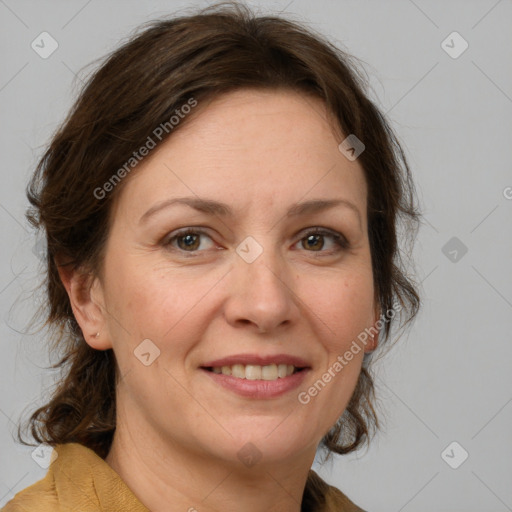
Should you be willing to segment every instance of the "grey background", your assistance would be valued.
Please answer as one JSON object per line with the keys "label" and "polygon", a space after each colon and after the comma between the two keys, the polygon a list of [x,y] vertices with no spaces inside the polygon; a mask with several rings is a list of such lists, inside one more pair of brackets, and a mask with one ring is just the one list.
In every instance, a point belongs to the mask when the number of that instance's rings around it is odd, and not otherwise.
{"label": "grey background", "polygon": [[[511,268],[512,160],[512,4],[511,0],[451,1],[402,0],[390,1],[278,0],[248,3],[263,13],[283,11],[309,24],[364,61],[373,89],[373,97],[387,114],[406,148],[416,181],[424,218],[414,253],[423,299],[423,309],[410,331],[378,365],[378,392],[387,423],[370,448],[316,468],[326,480],[342,489],[360,506],[373,512],[474,511],[497,512],[512,510],[512,272]],[[17,445],[12,438],[19,416],[43,403],[42,392],[54,381],[54,372],[43,369],[48,362],[42,334],[22,334],[34,310],[33,288],[38,284],[39,260],[33,250],[36,241],[23,216],[27,204],[23,189],[47,141],[70,107],[85,66],[117,46],[120,40],[142,22],[193,5],[204,6],[212,2],[144,1],[42,1],[0,0],[0,35],[2,46],[0,71],[1,153],[0,223],[2,239],[0,261],[0,349],[0,506],[46,473],[31,457],[32,448]],[[48,59],[42,59],[29,45],[42,31],[48,31],[60,46]],[[470,44],[467,50],[455,60],[440,45],[455,30]],[[470,455],[456,470],[444,461],[460,462],[460,447],[443,459],[441,453],[456,440]],[[444,244],[456,236],[459,247]],[[460,43],[448,43],[457,50]]]}

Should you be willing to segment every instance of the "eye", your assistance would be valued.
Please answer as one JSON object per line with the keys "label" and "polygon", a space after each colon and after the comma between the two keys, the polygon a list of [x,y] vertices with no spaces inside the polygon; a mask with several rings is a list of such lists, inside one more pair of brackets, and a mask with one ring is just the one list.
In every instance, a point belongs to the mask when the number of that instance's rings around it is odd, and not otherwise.
{"label": "eye", "polygon": [[[322,253],[333,254],[345,249],[349,249],[349,243],[345,237],[340,233],[319,227],[309,229],[297,243],[301,243],[302,247],[310,252],[318,252]],[[191,254],[213,248],[213,240],[204,230],[196,228],[184,228],[163,241],[164,246],[173,250],[190,253]],[[202,237],[210,241],[209,246],[203,248]],[[325,239],[331,239],[330,248],[323,250],[326,244]]]}
{"label": "eye", "polygon": [[[307,231],[304,236],[299,242],[302,246],[304,248],[313,252],[318,252],[335,253],[345,249],[349,248],[349,244],[346,238],[341,234],[337,232],[324,229],[325,228],[315,227]],[[323,251],[325,244],[325,238],[331,238],[331,248],[333,244],[335,248]]]}
{"label": "eye", "polygon": [[171,248],[188,252],[196,252],[202,244],[201,243],[201,237],[203,236],[207,238],[211,241],[211,239],[204,230],[187,228],[176,233],[171,237],[167,238],[164,242],[164,246],[170,246]]}

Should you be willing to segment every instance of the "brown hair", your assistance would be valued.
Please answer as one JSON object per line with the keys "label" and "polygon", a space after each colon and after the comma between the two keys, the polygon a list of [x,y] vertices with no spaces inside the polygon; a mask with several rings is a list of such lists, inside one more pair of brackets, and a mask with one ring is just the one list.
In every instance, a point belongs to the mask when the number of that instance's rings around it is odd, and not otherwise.
{"label": "brown hair", "polygon": [[[256,17],[245,5],[222,2],[191,15],[150,22],[110,55],[85,85],[67,118],[54,136],[39,164],[27,189],[27,196],[31,204],[26,214],[32,225],[45,231],[47,244],[45,284],[48,304],[45,323],[54,335],[50,350],[60,352],[62,359],[52,367],[61,367],[63,375],[48,403],[35,411],[28,421],[32,436],[38,443],[56,444],[74,442],[88,446],[103,458],[108,454],[116,426],[116,364],[113,350],[97,351],[88,346],[74,317],[66,291],[60,279],[55,258],[74,268],[100,273],[103,249],[108,235],[111,206],[128,178],[124,178],[110,193],[100,198],[95,194],[150,136],[192,97],[200,104],[228,92],[243,88],[288,89],[320,98],[344,135],[353,134],[367,146],[358,159],[364,171],[368,189],[368,230],[376,295],[383,313],[400,303],[404,327],[417,314],[420,302],[417,292],[403,270],[397,240],[397,223],[403,219],[411,230],[419,218],[414,202],[414,188],[405,156],[388,123],[366,94],[367,85],[350,56],[301,24],[273,16]],[[356,388],[343,415],[321,442],[328,452],[347,453],[359,447],[379,425],[374,407],[374,386],[369,367],[373,354],[366,354]],[[386,322],[380,334],[379,347],[388,339],[396,318]],[[168,133],[179,129],[190,117],[186,117]],[[18,440],[25,443],[18,428]]]}

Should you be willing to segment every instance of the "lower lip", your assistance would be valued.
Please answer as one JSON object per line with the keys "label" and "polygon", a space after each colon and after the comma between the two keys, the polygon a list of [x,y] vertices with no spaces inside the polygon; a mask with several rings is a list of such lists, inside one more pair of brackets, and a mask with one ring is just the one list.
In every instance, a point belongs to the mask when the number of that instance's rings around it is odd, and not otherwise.
{"label": "lower lip", "polygon": [[266,399],[279,397],[299,387],[305,378],[306,374],[308,373],[308,369],[304,369],[289,376],[270,381],[260,380],[251,380],[238,378],[222,374],[218,374],[204,369],[201,369],[207,374],[219,385],[242,396],[257,399]]}

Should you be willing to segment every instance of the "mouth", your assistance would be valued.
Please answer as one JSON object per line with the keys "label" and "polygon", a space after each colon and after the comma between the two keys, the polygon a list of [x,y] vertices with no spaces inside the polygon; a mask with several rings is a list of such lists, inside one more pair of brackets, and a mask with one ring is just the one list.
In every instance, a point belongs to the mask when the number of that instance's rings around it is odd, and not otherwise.
{"label": "mouth", "polygon": [[244,397],[254,399],[268,399],[280,397],[292,391],[302,384],[311,369],[306,360],[294,356],[284,355],[264,356],[252,354],[239,354],[209,362],[199,367],[216,385]]}
{"label": "mouth", "polygon": [[233,377],[239,379],[273,381],[285,378],[305,370],[305,367],[298,367],[293,365],[283,364],[258,365],[252,364],[234,364],[232,365],[216,366],[202,367],[203,369],[216,374],[220,374]]}

